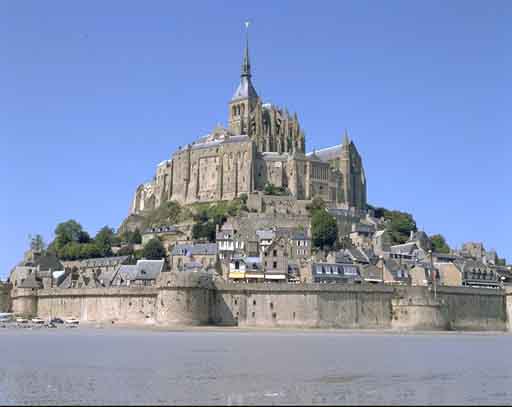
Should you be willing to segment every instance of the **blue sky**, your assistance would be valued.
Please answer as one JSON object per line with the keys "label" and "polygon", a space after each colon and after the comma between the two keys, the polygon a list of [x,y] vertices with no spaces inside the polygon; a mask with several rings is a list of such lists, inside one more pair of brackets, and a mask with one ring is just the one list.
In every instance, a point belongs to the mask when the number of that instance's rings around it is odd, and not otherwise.
{"label": "blue sky", "polygon": [[228,102],[237,85],[243,49],[243,20],[251,18],[251,58],[254,84],[261,98],[296,111],[306,133],[308,150],[339,143],[346,127],[363,157],[368,183],[368,200],[372,204],[411,212],[427,234],[442,233],[453,247],[469,240],[480,241],[512,261],[511,169],[512,141],[512,1],[427,1],[238,2],[98,1],[82,2],[5,1],[0,3],[0,177],[2,188],[0,204],[0,276],[6,276],[28,245],[28,234],[40,233],[50,242],[56,224],[74,217],[92,234],[106,224],[117,228],[127,213],[135,186],[152,177],[157,163],[168,158],[177,147],[207,133],[218,123],[226,123]]}

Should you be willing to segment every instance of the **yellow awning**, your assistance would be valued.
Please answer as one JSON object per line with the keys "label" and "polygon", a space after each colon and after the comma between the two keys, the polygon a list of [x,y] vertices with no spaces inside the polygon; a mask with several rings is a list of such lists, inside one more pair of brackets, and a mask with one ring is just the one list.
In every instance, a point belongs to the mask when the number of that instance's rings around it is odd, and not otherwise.
{"label": "yellow awning", "polygon": [[244,279],[246,277],[244,272],[230,272],[229,274],[229,278],[234,279]]}

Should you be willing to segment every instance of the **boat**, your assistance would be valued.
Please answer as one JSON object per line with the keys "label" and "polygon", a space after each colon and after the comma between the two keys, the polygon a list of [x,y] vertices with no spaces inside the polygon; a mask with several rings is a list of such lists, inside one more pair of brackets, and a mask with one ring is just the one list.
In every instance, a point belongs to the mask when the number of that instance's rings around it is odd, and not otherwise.
{"label": "boat", "polygon": [[16,317],[16,322],[19,323],[28,323],[28,319],[20,317],[18,317],[17,319]]}

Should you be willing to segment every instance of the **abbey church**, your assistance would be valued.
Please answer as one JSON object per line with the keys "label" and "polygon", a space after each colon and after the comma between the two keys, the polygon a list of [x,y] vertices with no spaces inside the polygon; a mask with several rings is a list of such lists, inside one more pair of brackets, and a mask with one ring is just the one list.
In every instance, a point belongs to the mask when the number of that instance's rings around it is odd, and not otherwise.
{"label": "abbey church", "polygon": [[182,204],[230,200],[241,195],[261,191],[269,184],[286,191],[298,200],[310,200],[319,196],[332,207],[350,207],[366,209],[366,181],[361,156],[345,131],[342,144],[307,153],[305,136],[296,114],[290,114],[287,110],[268,103],[263,103],[252,83],[248,41],[246,40],[239,84],[229,103],[228,128],[217,126],[211,133],[178,149],[171,158],[159,163],[153,180],[137,187],[129,212],[134,214],[153,209],[168,201],[176,201]]}

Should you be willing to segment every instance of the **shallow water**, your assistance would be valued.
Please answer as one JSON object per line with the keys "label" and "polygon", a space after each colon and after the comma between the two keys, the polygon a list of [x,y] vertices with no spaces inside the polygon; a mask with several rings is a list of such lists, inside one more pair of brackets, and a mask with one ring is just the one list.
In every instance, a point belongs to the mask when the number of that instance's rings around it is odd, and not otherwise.
{"label": "shallow water", "polygon": [[512,336],[504,334],[389,334],[334,331],[266,331],[200,330],[173,332],[112,328],[101,329],[79,327],[75,329],[0,329],[0,404],[301,404],[512,404]]}

